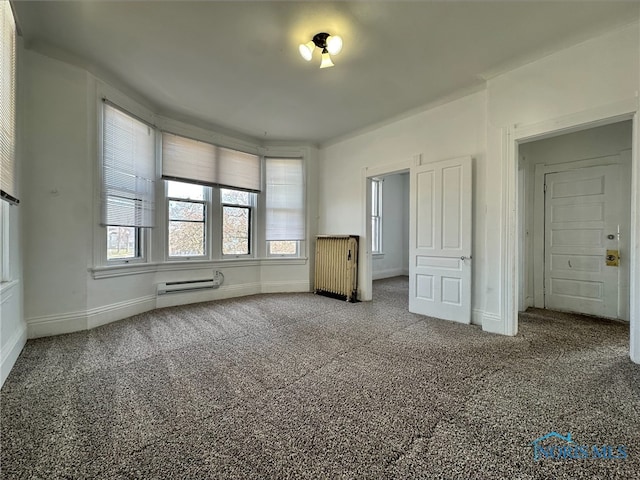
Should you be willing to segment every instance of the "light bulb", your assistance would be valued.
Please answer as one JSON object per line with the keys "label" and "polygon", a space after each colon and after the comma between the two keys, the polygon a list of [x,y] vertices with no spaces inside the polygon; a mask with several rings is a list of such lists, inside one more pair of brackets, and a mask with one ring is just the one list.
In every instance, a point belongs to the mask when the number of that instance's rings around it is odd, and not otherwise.
{"label": "light bulb", "polygon": [[330,55],[325,49],[322,54],[322,58],[320,68],[326,68],[334,66],[334,64],[331,59]]}
{"label": "light bulb", "polygon": [[307,42],[309,43],[299,45],[299,51],[301,55],[306,61],[310,61],[312,59],[312,55],[315,48],[315,45],[313,41]]}
{"label": "light bulb", "polygon": [[335,55],[341,52],[343,44],[342,38],[339,36],[329,36],[326,41],[326,47],[328,51],[331,55]]}

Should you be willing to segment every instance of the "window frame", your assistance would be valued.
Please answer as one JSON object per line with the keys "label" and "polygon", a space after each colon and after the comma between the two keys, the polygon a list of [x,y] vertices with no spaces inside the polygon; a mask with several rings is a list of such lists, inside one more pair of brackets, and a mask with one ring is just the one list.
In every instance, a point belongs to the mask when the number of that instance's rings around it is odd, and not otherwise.
{"label": "window frame", "polygon": [[380,255],[384,254],[383,245],[383,227],[382,229],[383,219],[382,211],[383,205],[382,199],[383,193],[383,179],[377,178],[372,178],[371,183],[372,190],[371,207],[371,242],[370,246],[372,255]]}
{"label": "window frame", "polygon": [[[112,267],[146,264],[151,262],[152,227],[130,227],[136,229],[137,238],[136,247],[138,251],[136,257],[108,259],[108,227],[117,225],[102,225],[102,188],[104,180],[104,138],[105,134],[104,115],[104,106],[109,105],[139,121],[148,125],[154,131],[154,155],[155,171],[154,182],[158,183],[157,167],[158,159],[158,133],[153,114],[106,85],[98,82],[96,99],[97,137],[96,145],[97,149],[98,165],[96,176],[97,181],[96,186],[97,206],[96,210],[98,241],[95,245],[94,264],[103,266]],[[156,189],[156,201],[157,199],[157,187]]]}
{"label": "window frame", "polygon": [[[220,258],[224,259],[235,258],[253,258],[255,254],[254,238],[255,238],[255,215],[258,204],[258,194],[247,190],[218,187],[220,206],[219,210],[220,214],[220,219],[219,223],[220,227]],[[244,254],[231,253],[227,254],[224,253],[224,211],[225,207],[236,208],[244,208],[248,210],[248,253]],[[222,200],[223,194],[223,190],[227,190],[243,192],[249,194],[249,200],[248,204],[234,203],[226,202]]]}
{"label": "window frame", "polygon": [[[299,258],[301,255],[301,245],[304,240],[270,240],[272,241],[266,240],[266,253],[267,257],[272,258]],[[275,243],[278,242],[289,242],[295,244],[296,252],[292,254],[272,253],[270,249],[271,243]]]}
{"label": "window frame", "polygon": [[[213,222],[211,217],[212,207],[212,191],[213,187],[206,186],[184,181],[164,179],[163,183],[164,185],[165,215],[166,224],[165,233],[165,257],[166,261],[171,262],[182,261],[187,262],[209,260],[211,257],[212,248],[211,241],[211,230]],[[203,223],[204,239],[204,251],[203,255],[193,255],[189,256],[175,255],[170,255],[170,226],[172,221],[184,221],[182,220],[171,220],[170,213],[170,201],[175,201],[185,203],[199,204],[203,205],[203,222],[198,222],[194,221],[191,223]],[[203,200],[180,197],[174,197],[169,195],[169,182],[183,183],[189,185],[197,185],[203,189]]]}
{"label": "window frame", "polygon": [[[306,253],[306,244],[308,237],[307,185],[307,159],[309,154],[301,151],[283,152],[279,154],[275,151],[263,157],[264,167],[263,165],[264,177],[264,210],[265,224],[263,230],[263,240],[265,251],[265,258],[274,259],[282,258],[283,259],[296,259],[303,258]],[[269,186],[267,183],[267,163],[269,159],[296,160],[301,162],[302,172],[302,203],[301,207],[304,220],[303,219],[304,238],[297,240],[266,240],[267,227],[266,222],[267,211],[269,207],[266,200]],[[295,254],[285,254],[271,253],[270,248],[272,242],[295,242],[296,250]]]}
{"label": "window frame", "polygon": [[4,201],[0,201],[0,283],[9,282],[12,280],[10,260],[10,205]]}
{"label": "window frame", "polygon": [[[139,263],[144,257],[143,253],[144,251],[144,239],[145,235],[143,227],[123,227],[112,225],[105,225],[104,227],[106,231],[106,247],[105,251],[108,264],[133,263]],[[122,228],[130,228],[134,229],[135,241],[134,239],[135,251],[135,255],[132,257],[119,257],[109,258],[109,246],[110,242],[109,238],[109,227]]]}

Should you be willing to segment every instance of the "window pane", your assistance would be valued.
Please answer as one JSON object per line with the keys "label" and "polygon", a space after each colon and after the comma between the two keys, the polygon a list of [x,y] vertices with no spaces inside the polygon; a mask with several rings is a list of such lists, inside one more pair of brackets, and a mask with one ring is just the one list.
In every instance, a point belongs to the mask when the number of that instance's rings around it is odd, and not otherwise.
{"label": "window pane", "polygon": [[372,183],[372,197],[371,201],[372,209],[372,215],[376,216],[378,215],[379,201],[379,197],[378,193],[379,189],[379,183],[377,180],[373,180]]}
{"label": "window pane", "polygon": [[221,203],[225,204],[244,205],[251,205],[251,198],[254,194],[249,192],[237,190],[225,189],[220,189],[221,199]]}
{"label": "window pane", "polygon": [[169,256],[201,256],[205,255],[205,226],[204,222],[169,221]]}
{"label": "window pane", "polygon": [[269,241],[269,255],[297,255],[297,249],[298,241]]}
{"label": "window pane", "polygon": [[380,217],[372,217],[372,252],[380,252],[381,248],[380,241]]}
{"label": "window pane", "polygon": [[176,220],[204,222],[205,208],[204,204],[185,201],[181,201],[169,200],[169,220]]}
{"label": "window pane", "polygon": [[[155,218],[155,131],[148,125],[115,107],[105,103],[103,107],[103,151],[102,159],[103,181],[102,189],[103,211],[102,224],[107,225],[116,225],[132,227],[153,227]],[[117,198],[123,201],[113,201]]]}
{"label": "window pane", "polygon": [[139,229],[135,227],[121,227],[107,226],[107,260],[122,259],[129,259],[139,257],[138,245],[139,245],[138,237]]}
{"label": "window pane", "polygon": [[204,191],[205,187],[201,185],[191,184],[181,182],[173,181],[167,181],[168,191],[168,197],[175,198],[181,198],[195,200],[204,200]]}
{"label": "window pane", "polygon": [[245,207],[233,207],[223,206],[223,255],[246,255],[250,253],[249,246],[250,209]]}

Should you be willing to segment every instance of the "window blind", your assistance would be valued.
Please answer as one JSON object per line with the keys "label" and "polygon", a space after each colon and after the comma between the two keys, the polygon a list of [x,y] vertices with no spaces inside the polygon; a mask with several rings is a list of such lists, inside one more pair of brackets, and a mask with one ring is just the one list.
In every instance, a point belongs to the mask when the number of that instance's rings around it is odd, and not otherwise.
{"label": "window blind", "polygon": [[112,226],[149,227],[154,226],[154,198],[155,152],[154,129],[146,124],[105,102],[103,109],[103,224]]}
{"label": "window blind", "polygon": [[266,241],[286,241],[303,240],[305,227],[304,202],[304,185],[303,160],[299,158],[266,158],[265,163],[266,173]]}
{"label": "window blind", "polygon": [[221,147],[208,143],[191,139],[163,131],[162,144],[162,175],[164,179],[176,180],[205,185],[233,188],[256,192],[260,191],[261,183],[260,158],[256,155]]}
{"label": "window blind", "polygon": [[15,79],[16,71],[15,65],[16,35],[16,26],[9,1],[1,1],[0,6],[0,23],[2,43],[0,47],[0,198],[13,204],[20,203],[17,198],[15,152],[15,89],[16,83]]}

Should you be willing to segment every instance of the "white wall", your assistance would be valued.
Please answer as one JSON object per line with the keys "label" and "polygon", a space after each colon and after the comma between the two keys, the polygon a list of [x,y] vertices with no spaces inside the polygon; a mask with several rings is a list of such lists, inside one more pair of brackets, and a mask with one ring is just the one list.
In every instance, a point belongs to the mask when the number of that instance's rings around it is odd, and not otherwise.
{"label": "white wall", "polygon": [[4,206],[4,213],[10,217],[4,224],[9,229],[5,238],[8,242],[10,281],[0,283],[0,386],[2,386],[26,342],[27,330],[23,314],[23,296],[22,253],[20,245],[21,231],[20,233],[21,206]]}
{"label": "white wall", "polygon": [[574,115],[635,99],[639,86],[639,38],[638,23],[628,26],[558,52],[489,80],[485,90],[323,147],[320,152],[321,160],[319,200],[320,204],[320,230],[335,233],[354,233],[369,237],[364,227],[362,170],[366,167],[379,167],[422,154],[425,162],[466,155],[474,156],[473,231],[473,323],[482,323],[484,330],[506,334],[515,334],[508,295],[516,260],[507,255],[509,242],[515,241],[508,227],[516,222],[516,192],[508,176],[517,168],[509,165],[506,133],[543,122],[553,123]]}
{"label": "white wall", "polygon": [[638,23],[626,27],[555,53],[537,61],[506,73],[489,81],[487,87],[487,170],[493,178],[493,188],[486,187],[486,216],[493,226],[486,231],[486,248],[484,252],[487,267],[484,272],[484,277],[478,287],[481,294],[485,296],[485,315],[484,328],[498,333],[515,334],[511,292],[514,282],[511,275],[515,264],[509,253],[509,242],[513,240],[514,232],[509,230],[514,223],[516,204],[515,191],[510,190],[510,172],[516,169],[509,158],[506,132],[515,137],[520,131],[543,123],[550,130],[574,117],[588,116],[588,112],[623,103],[637,102],[636,93],[639,87],[638,66],[639,35]]}
{"label": "white wall", "polygon": [[388,175],[383,177],[382,196],[382,254],[373,255],[373,279],[387,278],[400,275],[408,275],[408,238],[409,234],[408,211],[409,192],[408,187],[409,173]]}
{"label": "white wall", "polygon": [[[23,312],[23,295],[24,277],[23,273],[22,220],[24,213],[24,203],[16,206],[3,206],[6,215],[3,232],[5,237],[3,243],[5,249],[8,256],[9,281],[0,283],[0,387],[2,386],[26,342],[27,336],[27,329]],[[18,198],[25,200],[28,191],[20,184],[25,172],[23,164],[24,159],[23,146],[29,141],[22,136],[24,132],[22,112],[18,109],[16,113],[16,154],[18,189]],[[24,51],[21,39],[18,38],[16,53],[17,81],[17,90],[15,94],[19,105],[28,92],[22,85],[24,67],[23,62]],[[4,242],[9,242],[7,248]]]}
{"label": "white wall", "polygon": [[[422,163],[470,155],[474,160],[474,185],[473,206],[475,219],[473,232],[474,284],[479,283],[483,272],[482,256],[484,229],[485,125],[485,92],[478,92],[365,133],[325,146],[320,152],[319,197],[319,231],[323,233],[360,235],[363,242],[370,242],[369,233],[365,231],[365,221],[363,169],[410,161],[417,155],[422,155]],[[473,308],[479,311],[483,309],[483,297],[474,295]],[[363,285],[362,269],[360,269],[359,285]]]}
{"label": "white wall", "polygon": [[[313,231],[316,212],[319,233],[359,234],[366,243],[363,169],[408,161],[420,154],[424,163],[468,154],[474,158],[473,231],[473,321],[489,331],[512,334],[507,285],[513,260],[505,256],[510,239],[508,227],[516,209],[515,194],[504,187],[509,185],[508,150],[505,146],[505,132],[517,132],[520,127],[563,119],[579,113],[634,99],[640,87],[640,34],[637,23],[564,50],[489,80],[484,90],[322,147],[319,153],[317,213],[315,198],[309,197],[309,231]],[[153,284],[166,278],[199,277],[203,270],[155,270],[139,275],[94,279],[92,254],[94,221],[95,117],[89,104],[95,100],[91,85],[96,80],[83,70],[27,50],[25,58],[21,112],[25,143],[23,154],[21,190],[24,202],[12,223],[23,223],[22,237],[18,239],[24,261],[24,311],[32,336],[69,331],[109,321],[155,306]],[[229,289],[211,295],[229,295],[266,289],[287,288],[284,277],[308,286],[312,269],[309,264],[286,265],[258,264],[224,269]],[[5,359],[6,338],[21,330],[20,300],[17,308],[2,307],[2,354]],[[632,347],[636,344],[636,361],[640,361],[640,328],[632,322]],[[315,179],[309,168],[308,188],[313,191]],[[3,320],[9,311],[16,329]],[[640,313],[640,299],[634,300]],[[312,240],[307,249],[313,252]],[[205,267],[219,268],[215,263]]]}
{"label": "white wall", "polygon": [[[29,139],[26,143],[23,188],[30,193],[24,200],[25,312],[29,337],[57,334],[90,328],[158,307],[267,292],[310,291],[310,261],[305,257],[298,259],[258,258],[250,260],[164,263],[161,229],[154,229],[150,265],[139,268],[96,269],[95,238],[106,233],[99,225],[99,188],[97,181],[97,112],[99,80],[82,69],[33,51],[26,51],[24,89],[29,92],[22,105]],[[267,155],[284,155],[289,153],[305,156],[307,173],[308,239],[315,235],[317,200],[315,148],[307,146],[266,145],[259,148]],[[218,289],[195,293],[175,294],[156,297],[156,284],[165,281],[211,278],[216,269],[225,275],[224,284]],[[306,244],[307,256],[313,247],[313,240]],[[155,208],[164,209],[164,202],[160,198]]]}

